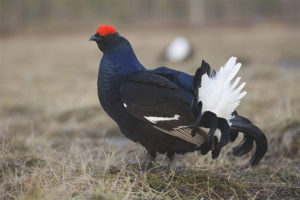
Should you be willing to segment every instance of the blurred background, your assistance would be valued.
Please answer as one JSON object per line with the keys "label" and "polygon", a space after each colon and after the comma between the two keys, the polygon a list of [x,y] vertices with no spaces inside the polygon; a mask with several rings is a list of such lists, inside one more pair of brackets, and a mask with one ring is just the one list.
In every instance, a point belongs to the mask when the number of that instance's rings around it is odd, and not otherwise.
{"label": "blurred background", "polygon": [[[55,157],[51,160],[67,158],[72,154],[75,161],[78,153],[86,152],[86,146],[96,149],[101,159],[103,152],[114,151],[121,155],[142,151],[141,147],[123,138],[115,124],[103,111],[99,104],[96,89],[98,67],[102,54],[94,43],[87,40],[94,33],[99,25],[105,24],[114,26],[118,32],[130,41],[140,61],[148,68],[164,66],[193,74],[204,58],[212,67],[217,69],[225,63],[230,56],[236,56],[243,66],[239,73],[247,83],[246,89],[248,93],[238,109],[239,113],[247,117],[265,131],[270,143],[270,150],[262,163],[277,166],[293,166],[299,170],[300,140],[300,92],[299,88],[300,72],[300,1],[296,0],[185,0],[73,0],[0,0],[0,117],[1,163],[9,163],[14,168],[18,167],[17,163],[24,163],[33,158],[38,161]],[[179,60],[170,60],[166,56],[169,47],[179,36],[190,51],[189,55]],[[208,157],[201,157],[194,155],[193,159],[187,158],[182,162],[197,166],[219,167],[220,161],[213,161]],[[222,155],[228,160],[232,159],[229,147]],[[54,163],[50,161],[42,166],[32,166],[44,170]],[[247,163],[249,158],[234,161],[237,166]],[[115,165],[122,165],[121,159],[115,159]],[[3,183],[12,184],[9,179],[2,178]],[[20,189],[26,194],[30,191],[25,187]],[[0,193],[5,194],[6,188],[0,187]],[[57,191],[58,195],[63,195],[65,191]],[[91,161],[94,166],[102,165]],[[10,189],[12,197],[15,191]]]}
{"label": "blurred background", "polygon": [[299,14],[300,2],[296,0],[244,0],[240,1],[232,0],[223,1],[217,0],[189,0],[185,1],[179,0],[86,0],[88,1],[77,0],[73,1],[69,0],[1,0],[1,33],[11,33],[32,28],[45,29],[54,29],[75,30],[88,27],[97,26],[101,23],[117,24],[127,27],[141,26],[145,28],[149,26],[159,26],[164,27],[181,26],[198,28],[210,25],[230,25],[245,26],[269,23],[284,23],[290,25],[299,25],[300,19]]}

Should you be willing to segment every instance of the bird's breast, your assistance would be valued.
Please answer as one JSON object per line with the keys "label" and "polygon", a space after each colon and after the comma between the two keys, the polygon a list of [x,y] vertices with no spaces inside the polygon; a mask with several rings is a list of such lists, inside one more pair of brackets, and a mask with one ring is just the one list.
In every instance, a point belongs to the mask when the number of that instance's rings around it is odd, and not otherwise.
{"label": "bird's breast", "polygon": [[108,114],[110,117],[115,118],[115,113],[117,113],[117,105],[120,104],[120,82],[117,76],[110,72],[110,71],[103,70],[102,71],[100,67],[98,78],[98,84],[97,82],[98,90],[98,96],[100,103],[103,108]]}

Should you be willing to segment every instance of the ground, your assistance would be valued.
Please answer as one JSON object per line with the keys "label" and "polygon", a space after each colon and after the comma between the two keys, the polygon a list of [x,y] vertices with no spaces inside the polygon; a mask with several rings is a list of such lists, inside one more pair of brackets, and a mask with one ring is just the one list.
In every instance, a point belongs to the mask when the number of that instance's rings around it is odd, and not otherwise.
{"label": "ground", "polygon": [[[248,162],[250,155],[239,158],[232,156],[231,148],[239,142],[232,144],[222,150],[220,157],[216,160],[212,160],[210,155],[202,156],[196,152],[176,157],[170,172],[165,169],[166,159],[162,154],[150,171],[142,172],[140,167],[144,151],[142,147],[124,138],[113,122],[104,112],[98,103],[96,86],[98,67],[101,54],[94,43],[87,41],[95,28],[77,32],[66,33],[29,31],[10,36],[1,37],[0,99],[0,199],[88,199],[92,200],[113,199],[299,199],[300,193],[300,92],[299,88],[300,70],[300,28],[280,25],[246,27],[211,27],[196,29],[180,29],[173,28],[166,30],[158,27],[140,30],[136,29],[117,30],[130,40],[140,60],[146,67],[151,68],[163,65],[193,74],[203,58],[215,68],[219,68],[231,56],[236,56],[243,65],[240,74],[243,80],[247,82],[246,89],[248,93],[237,110],[240,114],[247,117],[264,131],[269,141],[269,150],[258,167],[249,167]],[[192,59],[183,63],[168,63],[160,60],[160,54],[171,39],[179,34],[189,37],[195,51]]]}

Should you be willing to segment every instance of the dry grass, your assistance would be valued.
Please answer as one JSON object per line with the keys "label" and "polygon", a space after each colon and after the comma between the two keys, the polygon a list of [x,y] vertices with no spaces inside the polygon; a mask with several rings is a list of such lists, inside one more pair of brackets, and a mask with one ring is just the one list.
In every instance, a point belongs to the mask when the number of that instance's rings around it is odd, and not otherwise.
{"label": "dry grass", "polygon": [[[300,195],[300,140],[300,92],[299,88],[300,70],[300,43],[299,28],[274,26],[245,29],[209,28],[205,30],[188,30],[188,33],[174,29],[170,32],[147,30],[139,31],[135,30],[119,31],[131,41],[141,62],[151,68],[162,64],[188,72],[193,73],[203,57],[213,66],[221,66],[229,56],[236,55],[244,64],[241,74],[246,81],[248,94],[239,108],[239,113],[248,117],[265,131],[270,143],[269,151],[258,167],[252,168],[247,165],[249,157],[236,158],[231,155],[232,144],[223,150],[218,160],[213,160],[208,156],[204,157],[194,153],[178,156],[170,174],[164,169],[165,159],[161,155],[153,169],[145,173],[140,173],[140,161],[143,156],[143,148],[123,138],[116,127],[100,108],[96,92],[97,67],[101,55],[94,44],[88,42],[88,38],[94,29],[79,33],[67,34],[38,34],[26,33],[8,38],[1,38],[0,111],[0,199],[88,199],[92,200],[109,199],[298,199]],[[188,36],[194,45],[196,56],[191,60],[181,64],[162,63],[158,60],[159,52],[176,33]]]}

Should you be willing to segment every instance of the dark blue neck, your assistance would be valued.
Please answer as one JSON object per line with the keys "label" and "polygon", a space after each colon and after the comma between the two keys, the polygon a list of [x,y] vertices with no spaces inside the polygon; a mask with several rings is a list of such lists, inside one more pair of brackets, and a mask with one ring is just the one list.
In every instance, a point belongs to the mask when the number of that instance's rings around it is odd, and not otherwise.
{"label": "dark blue neck", "polygon": [[121,81],[125,79],[129,75],[135,72],[145,69],[140,63],[137,58],[129,42],[125,38],[121,38],[123,41],[114,46],[113,46],[105,51],[101,61],[99,70],[98,79],[98,94],[100,102],[105,111],[114,119],[117,119],[117,117],[115,109],[117,109],[116,106],[120,100],[120,87]]}
{"label": "dark blue neck", "polygon": [[113,75],[117,76],[122,79],[127,76],[137,71],[142,70],[145,68],[140,64],[130,44],[125,38],[121,37],[122,41],[117,45],[104,52],[100,65],[101,71],[103,70],[104,71]]}

